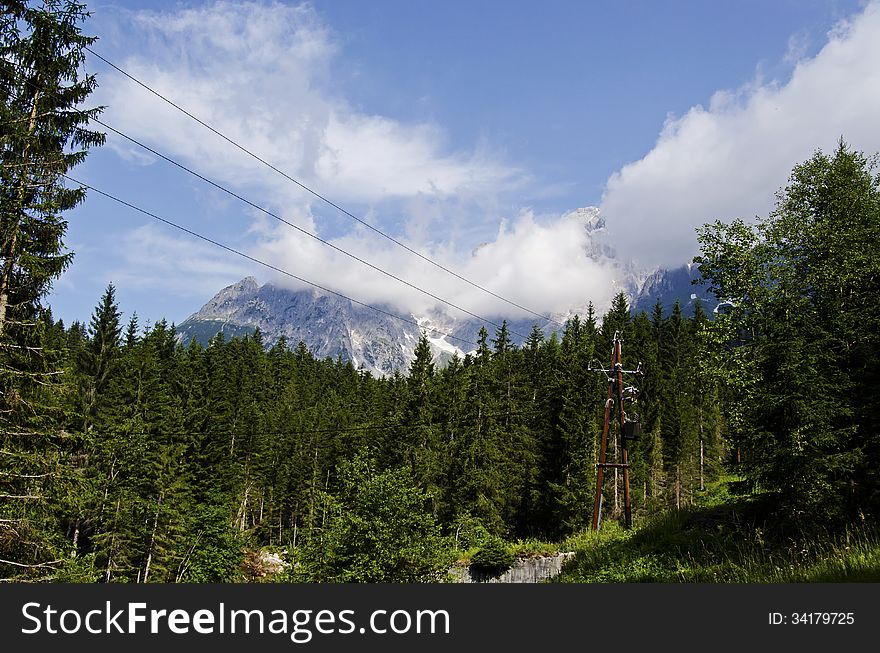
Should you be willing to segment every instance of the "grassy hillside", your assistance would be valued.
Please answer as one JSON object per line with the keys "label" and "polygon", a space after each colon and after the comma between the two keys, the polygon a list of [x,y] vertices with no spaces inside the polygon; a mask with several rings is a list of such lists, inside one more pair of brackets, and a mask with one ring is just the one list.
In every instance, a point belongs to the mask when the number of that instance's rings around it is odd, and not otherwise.
{"label": "grassy hillside", "polygon": [[880,531],[860,523],[841,533],[797,534],[768,518],[768,512],[760,499],[747,499],[730,492],[739,479],[728,477],[710,487],[701,498],[701,505],[691,509],[671,512],[637,523],[631,531],[622,530],[615,521],[605,521],[599,533],[585,532],[565,542],[565,547],[577,554],[554,581],[576,583],[619,582],[707,582],[730,583],[851,582],[880,582]]}

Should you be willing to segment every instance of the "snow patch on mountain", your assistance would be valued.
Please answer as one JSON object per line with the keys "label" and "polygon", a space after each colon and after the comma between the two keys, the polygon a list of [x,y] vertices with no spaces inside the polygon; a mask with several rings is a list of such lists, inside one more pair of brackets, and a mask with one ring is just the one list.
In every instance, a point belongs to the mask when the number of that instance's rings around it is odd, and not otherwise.
{"label": "snow patch on mountain", "polygon": [[[483,326],[494,337],[502,318],[488,315],[489,323],[473,318],[457,318],[436,307],[424,315],[405,314],[390,306],[378,305],[376,311],[336,295],[313,289],[293,290],[270,283],[262,285],[253,277],[247,277],[220,291],[177,328],[184,343],[194,339],[206,345],[218,332],[230,337],[246,335],[260,329],[265,347],[271,347],[283,336],[292,349],[301,341],[319,358],[341,359],[378,376],[407,372],[422,331],[426,335],[438,366],[444,365],[454,356],[462,357],[476,350],[479,330]],[[617,269],[613,292],[624,292],[635,310],[650,310],[657,298],[669,306],[678,297],[684,306],[692,301],[690,281],[698,271],[690,265],[674,270],[645,270],[632,261],[622,261],[605,239],[606,221],[595,206],[570,211],[565,217],[578,222],[590,235],[587,255],[594,260],[612,265]],[[567,311],[542,317],[533,316],[507,319],[511,339],[515,344],[522,345],[536,324],[547,337],[553,331],[561,332],[565,322],[575,315],[586,315],[591,297],[584,296],[582,304],[571,306]],[[608,306],[594,306],[598,318]]]}
{"label": "snow patch on mountain", "polygon": [[[479,329],[484,325],[492,336],[496,328],[474,319],[458,320],[436,310],[426,316],[400,315],[401,320],[356,304],[340,297],[311,290],[291,290],[268,283],[260,286],[252,276],[223,289],[178,327],[179,338],[185,343],[195,339],[205,345],[221,331],[226,337],[243,336],[260,330],[265,347],[272,347],[282,336],[293,349],[301,340],[316,357],[350,361],[356,367],[378,376],[407,372],[422,331],[426,334],[437,365],[442,367],[455,355],[461,357],[475,350]],[[548,333],[553,325],[547,319],[509,321],[512,341],[521,344],[535,322]],[[395,313],[391,307],[377,306],[389,313]]]}

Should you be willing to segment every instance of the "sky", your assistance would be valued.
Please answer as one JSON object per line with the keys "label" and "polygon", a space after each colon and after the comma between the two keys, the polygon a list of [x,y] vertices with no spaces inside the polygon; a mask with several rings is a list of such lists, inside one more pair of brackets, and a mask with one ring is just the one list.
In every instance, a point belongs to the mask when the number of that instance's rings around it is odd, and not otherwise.
{"label": "sky", "polygon": [[[845,140],[868,155],[880,149],[880,3],[842,0],[634,1],[488,1],[319,0],[303,3],[261,2],[93,2],[84,32],[99,36],[93,50],[285,173],[365,222],[477,284],[534,311],[564,314],[592,302],[603,309],[631,272],[685,264],[697,253],[695,228],[709,221],[766,215],[794,165]],[[251,202],[246,204],[114,134],[71,174],[78,180],[296,276],[368,303],[388,305],[401,313],[425,314],[438,301],[304,235],[306,231],[426,291],[485,317],[523,317],[523,312],[427,263],[264,166],[90,55],[85,67],[100,83],[87,104],[105,106],[102,121]],[[87,321],[108,283],[114,283],[123,315],[180,323],[222,288],[246,276],[298,289],[307,285],[92,193],[70,215],[66,244],[76,256],[47,299],[57,319]],[[576,208],[598,206],[607,226],[601,235],[590,234]],[[596,255],[610,246],[617,258]]]}

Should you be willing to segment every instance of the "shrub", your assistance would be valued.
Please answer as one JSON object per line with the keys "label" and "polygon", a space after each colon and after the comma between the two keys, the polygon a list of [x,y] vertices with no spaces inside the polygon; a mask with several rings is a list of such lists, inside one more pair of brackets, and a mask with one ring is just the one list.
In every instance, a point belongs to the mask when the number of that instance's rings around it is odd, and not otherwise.
{"label": "shrub", "polygon": [[475,570],[492,575],[497,575],[509,568],[513,564],[515,557],[513,553],[509,551],[504,542],[498,538],[492,538],[484,543],[471,558],[471,565]]}

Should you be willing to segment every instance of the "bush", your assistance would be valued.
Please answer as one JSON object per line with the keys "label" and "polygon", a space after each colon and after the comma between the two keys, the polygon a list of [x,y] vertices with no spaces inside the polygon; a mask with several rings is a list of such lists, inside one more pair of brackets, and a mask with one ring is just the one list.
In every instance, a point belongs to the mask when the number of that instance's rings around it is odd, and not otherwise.
{"label": "bush", "polygon": [[439,581],[444,579],[453,560],[448,541],[443,537],[430,509],[430,495],[413,484],[407,472],[401,468],[375,472],[367,458],[359,456],[354,461],[342,464],[341,475],[343,486],[337,497],[328,497],[329,512],[327,526],[308,542],[297,555],[302,566],[292,573],[313,582],[331,582],[406,583]]}
{"label": "bush", "polygon": [[465,552],[473,548],[478,548],[493,537],[478,518],[474,517],[469,514],[464,514],[458,516],[452,525],[450,535],[457,550]]}
{"label": "bush", "polygon": [[487,541],[471,558],[471,566],[477,571],[493,575],[498,575],[507,569],[511,567],[515,559],[514,553],[510,552],[505,544],[501,539],[494,538]]}

